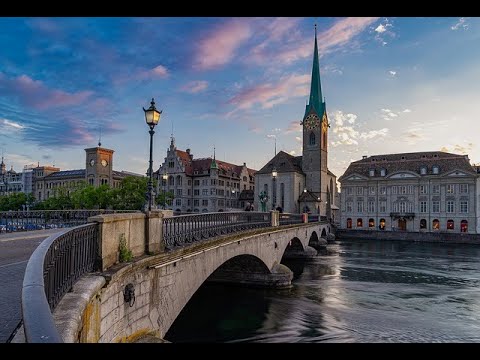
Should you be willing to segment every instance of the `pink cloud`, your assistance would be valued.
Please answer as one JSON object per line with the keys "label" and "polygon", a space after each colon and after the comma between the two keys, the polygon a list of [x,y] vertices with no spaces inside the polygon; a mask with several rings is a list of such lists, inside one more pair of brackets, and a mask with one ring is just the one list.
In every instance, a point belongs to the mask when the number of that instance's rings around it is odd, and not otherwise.
{"label": "pink cloud", "polygon": [[164,77],[168,76],[168,71],[166,67],[162,65],[158,65],[158,66],[152,69],[151,72],[152,74],[157,76]]}
{"label": "pink cloud", "polygon": [[203,91],[207,89],[208,85],[208,81],[199,80],[201,81],[192,81],[186,84],[180,88],[180,90],[185,92],[192,93],[198,93]]}
{"label": "pink cloud", "polygon": [[207,70],[221,66],[231,61],[234,56],[236,51],[244,42],[250,38],[253,32],[249,21],[244,19],[234,19],[222,24],[212,31],[204,38],[200,41],[195,58],[195,67],[202,70]]}
{"label": "pink cloud", "polygon": [[12,95],[18,98],[24,105],[33,107],[40,110],[57,107],[76,105],[80,104],[86,101],[93,93],[92,91],[82,91],[73,93],[69,93],[61,90],[54,89],[50,89],[39,80],[35,80],[26,75],[22,75],[16,78],[10,79],[3,75],[0,78],[0,94],[5,95]]}
{"label": "pink cloud", "polygon": [[270,108],[278,104],[286,102],[289,98],[308,95],[308,87],[310,80],[310,75],[292,75],[290,76],[281,78],[277,83],[267,83],[254,86],[243,90],[229,100],[229,103],[237,106],[237,109],[246,109],[250,108],[256,103],[261,104],[262,108]]}
{"label": "pink cloud", "polygon": [[285,134],[287,134],[295,132],[300,132],[302,131],[302,127],[299,120],[290,122],[289,127],[285,130]]}

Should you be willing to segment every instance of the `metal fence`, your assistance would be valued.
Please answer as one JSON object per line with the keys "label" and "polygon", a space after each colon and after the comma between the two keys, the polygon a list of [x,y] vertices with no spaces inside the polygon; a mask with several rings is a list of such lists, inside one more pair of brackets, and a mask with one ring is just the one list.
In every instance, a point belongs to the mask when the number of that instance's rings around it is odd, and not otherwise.
{"label": "metal fence", "polygon": [[81,225],[86,223],[89,217],[101,214],[106,214],[132,212],[138,212],[134,210],[104,210],[100,209],[98,210],[40,210],[18,211],[8,211],[0,212],[0,233],[23,231],[38,230],[52,228],[61,228]]}
{"label": "metal fence", "polygon": [[303,223],[303,214],[282,213],[281,213],[279,215],[279,224],[282,225],[286,225]]}
{"label": "metal fence", "polygon": [[53,321],[52,311],[66,292],[68,292],[77,279],[84,274],[95,270],[98,253],[98,230],[96,222],[65,230],[61,233],[50,236],[39,245],[30,258],[27,265],[24,278],[22,292],[22,312],[26,342],[45,343],[56,343],[63,342]]}
{"label": "metal fence", "polygon": [[176,246],[182,246],[186,243],[190,243],[221,235],[249,229],[271,227],[271,214],[263,212],[220,212],[218,213],[210,213],[190,215],[181,215],[163,219],[163,227],[164,241],[167,248],[172,248]]}

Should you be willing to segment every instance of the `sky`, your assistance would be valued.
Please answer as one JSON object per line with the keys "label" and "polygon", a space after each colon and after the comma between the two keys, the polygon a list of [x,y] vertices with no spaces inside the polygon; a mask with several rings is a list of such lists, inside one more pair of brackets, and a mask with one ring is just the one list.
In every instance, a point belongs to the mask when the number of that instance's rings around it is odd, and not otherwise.
{"label": "sky", "polygon": [[468,155],[472,164],[480,161],[480,148],[476,141],[480,132],[480,18],[437,17],[421,18],[356,17],[352,18],[245,18],[185,18],[95,17],[15,18],[0,18],[0,146],[8,167],[20,172],[28,164],[55,165],[64,170],[85,168],[85,148],[96,147],[101,133],[101,146],[115,150],[112,168],[146,174],[148,166],[149,136],[142,107],[149,107],[152,96],[162,113],[160,123],[155,127],[153,165],[155,171],[164,160],[172,132],[178,149],[190,148],[195,158],[210,157],[216,147],[216,158],[258,170],[274,156],[275,147],[293,155],[301,155],[301,122],[309,92],[314,42],[314,24],[317,23],[322,91],[325,98],[330,125],[328,167],[339,178],[351,162],[361,159],[363,155],[439,150]]}

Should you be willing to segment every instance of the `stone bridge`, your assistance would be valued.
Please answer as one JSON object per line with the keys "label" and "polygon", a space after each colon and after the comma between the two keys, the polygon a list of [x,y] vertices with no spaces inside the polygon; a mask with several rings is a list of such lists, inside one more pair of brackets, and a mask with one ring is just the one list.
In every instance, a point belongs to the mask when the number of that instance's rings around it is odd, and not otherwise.
{"label": "stone bridge", "polygon": [[[144,254],[153,247],[146,238],[153,233],[163,236],[164,227],[146,226],[146,231],[139,231],[142,224],[148,223],[148,215],[140,214],[104,215],[93,218],[99,224],[102,246],[103,272],[86,275],[75,283],[72,290],[65,295],[54,311],[54,320],[64,342],[131,342],[140,339],[145,335],[152,335],[162,340],[172,324],[196,291],[205,281],[235,283],[247,286],[290,287],[294,273],[281,262],[288,258],[306,258],[316,256],[318,247],[327,243],[321,239],[331,233],[331,224],[318,222],[279,226],[278,213],[272,212],[272,226],[230,233],[165,251],[152,255]],[[125,239],[135,258],[126,264],[118,262],[118,238]],[[117,249],[117,253],[114,258],[109,250]],[[143,251],[138,244],[144,244]]]}

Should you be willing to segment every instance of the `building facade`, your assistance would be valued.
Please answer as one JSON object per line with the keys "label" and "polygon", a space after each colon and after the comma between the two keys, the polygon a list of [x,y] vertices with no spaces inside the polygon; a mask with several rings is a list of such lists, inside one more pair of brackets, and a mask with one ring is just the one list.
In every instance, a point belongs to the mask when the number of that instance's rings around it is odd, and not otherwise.
{"label": "building facade", "polygon": [[13,165],[10,170],[6,171],[6,164],[4,163],[4,159],[2,156],[2,160],[0,164],[0,196],[5,195],[9,195],[23,192],[24,188],[23,179],[23,174],[17,172],[13,170]]}
{"label": "building facade", "polygon": [[[322,95],[320,76],[316,28],[315,29],[314,52],[311,79],[311,86],[309,100],[306,106],[301,124],[303,133],[303,145],[302,156],[293,156],[281,151],[257,172],[255,179],[255,199],[259,198],[261,192],[267,194],[266,206],[268,210],[280,207],[283,211],[293,213],[306,212],[320,214],[334,220],[338,208],[335,203],[337,189],[336,184],[336,176],[328,170],[327,162],[328,158],[328,130],[329,126],[325,102]],[[256,200],[256,208],[260,210],[260,205]]]}
{"label": "building facade", "polygon": [[477,233],[476,201],[478,174],[470,164],[468,156],[439,152],[420,152],[370,156],[351,163],[339,180],[341,184],[341,216],[340,227],[346,229],[356,229],[386,231],[432,232],[436,231],[451,232]]}
{"label": "building facade", "polygon": [[[245,163],[237,165],[217,160],[213,157],[194,159],[190,149],[182,150],[177,149],[174,138],[172,136],[170,146],[167,150],[167,155],[158,170],[154,172],[154,176],[157,180],[157,194],[164,192],[171,192],[175,195],[172,202],[165,207],[178,212],[215,212],[243,210],[249,204],[253,202],[253,198],[255,170],[248,168]],[[163,175],[167,176],[167,180],[163,180]]]}

